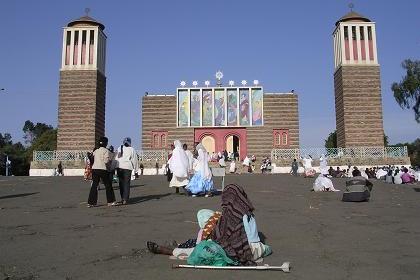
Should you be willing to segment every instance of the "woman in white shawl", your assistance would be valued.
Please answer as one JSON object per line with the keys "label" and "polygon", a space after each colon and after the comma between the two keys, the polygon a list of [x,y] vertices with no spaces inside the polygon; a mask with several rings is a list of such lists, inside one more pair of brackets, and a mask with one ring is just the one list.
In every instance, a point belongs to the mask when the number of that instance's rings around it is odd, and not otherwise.
{"label": "woman in white shawl", "polygon": [[328,175],[329,175],[329,173],[327,165],[328,165],[326,157],[322,154],[320,158],[320,173],[325,176]]}
{"label": "woman in white shawl", "polygon": [[315,173],[315,171],[312,167],[312,161],[313,161],[311,156],[309,156],[305,158],[302,158],[302,164],[304,168],[304,173],[305,177],[314,177]]}
{"label": "woman in white shawl", "polygon": [[206,150],[200,142],[196,148],[198,151],[198,156],[197,160],[198,162],[195,167],[195,171],[194,175],[191,179],[186,188],[188,194],[193,196],[204,195],[207,197],[213,194],[211,193],[215,191],[212,178],[212,174],[210,169],[208,163],[210,159]]}
{"label": "woman in white shawl", "polygon": [[176,193],[179,193],[179,187],[184,187],[189,183],[188,177],[189,161],[187,155],[183,149],[182,144],[179,140],[175,140],[174,143],[175,148],[174,149],[171,157],[169,160],[169,167],[173,175],[173,176],[170,182],[169,187],[176,187]]}

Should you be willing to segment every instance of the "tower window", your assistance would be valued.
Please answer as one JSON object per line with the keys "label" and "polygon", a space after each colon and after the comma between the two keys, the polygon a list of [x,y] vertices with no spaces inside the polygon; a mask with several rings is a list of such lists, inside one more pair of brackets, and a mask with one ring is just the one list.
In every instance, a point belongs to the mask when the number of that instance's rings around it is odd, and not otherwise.
{"label": "tower window", "polygon": [[74,43],[73,58],[73,65],[77,65],[78,61],[78,53],[79,45],[78,47],[79,41],[79,31],[75,31]]}
{"label": "tower window", "polygon": [[356,40],[356,27],[354,26],[352,26],[352,40]]}
{"label": "tower window", "polygon": [[167,140],[168,132],[166,131],[152,131],[151,136],[152,136],[151,143],[151,148],[158,149],[166,149],[167,147]]}
{"label": "tower window", "polygon": [[287,129],[273,129],[273,147],[276,148],[285,148],[289,146],[289,140],[288,136],[289,130]]}
{"label": "tower window", "polygon": [[87,32],[88,31],[84,30],[82,32],[82,48],[81,59],[81,63],[82,65],[85,64],[86,52],[86,38]]}
{"label": "tower window", "polygon": [[94,30],[90,30],[89,48],[89,64],[93,64],[94,42]]}
{"label": "tower window", "polygon": [[347,41],[348,39],[349,36],[348,35],[348,27],[346,26],[344,26],[344,37]]}
{"label": "tower window", "polygon": [[370,26],[368,28],[368,40],[372,40],[372,30]]}
{"label": "tower window", "polygon": [[364,40],[364,27],[360,27],[360,40]]}

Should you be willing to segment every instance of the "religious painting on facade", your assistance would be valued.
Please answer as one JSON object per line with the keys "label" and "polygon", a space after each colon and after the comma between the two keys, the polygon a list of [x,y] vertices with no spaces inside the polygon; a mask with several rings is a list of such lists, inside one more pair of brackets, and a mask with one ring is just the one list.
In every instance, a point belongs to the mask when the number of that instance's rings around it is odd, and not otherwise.
{"label": "religious painting on facade", "polygon": [[180,90],[178,93],[178,126],[182,127],[187,126],[188,126],[189,108],[189,94],[187,90]]}
{"label": "religious painting on facade", "polygon": [[213,122],[212,120],[213,116],[212,112],[213,104],[212,96],[212,92],[211,90],[203,89],[202,96],[202,125],[205,126],[212,126]]}
{"label": "religious painting on facade", "polygon": [[238,111],[237,106],[237,89],[231,90],[228,89],[227,92],[228,105],[227,109],[228,123],[229,126],[236,126],[237,124]]}
{"label": "religious painting on facade", "polygon": [[214,112],[215,126],[225,126],[225,99],[224,90],[215,90],[214,99]]}
{"label": "religious painting on facade", "polygon": [[251,95],[252,109],[252,125],[258,126],[262,124],[263,102],[263,94],[262,89],[252,89]]}
{"label": "religious painting on facade", "polygon": [[191,117],[190,122],[190,126],[200,126],[200,91],[198,90],[193,90],[192,89],[190,98],[191,98],[190,102],[191,106],[190,107]]}
{"label": "religious painting on facade", "polygon": [[240,96],[239,113],[240,121],[240,125],[250,125],[249,98],[249,90],[247,89],[240,89],[239,92]]}

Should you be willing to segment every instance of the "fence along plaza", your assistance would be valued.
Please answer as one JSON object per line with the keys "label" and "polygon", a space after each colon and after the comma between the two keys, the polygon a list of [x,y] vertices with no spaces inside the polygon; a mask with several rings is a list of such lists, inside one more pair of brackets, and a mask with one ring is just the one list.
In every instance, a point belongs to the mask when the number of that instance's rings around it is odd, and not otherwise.
{"label": "fence along plaza", "polygon": [[[271,152],[271,158],[273,161],[281,159],[298,159],[303,157],[310,156],[313,158],[318,158],[322,155],[326,156],[330,158],[363,159],[374,158],[378,159],[383,158],[395,158],[408,157],[407,146],[401,147],[364,147],[342,148],[313,148],[291,149],[273,149]],[[65,150],[61,150],[57,151],[33,151],[33,161],[79,161],[85,159],[89,151]],[[140,161],[167,161],[168,155],[168,151],[164,150],[138,150],[137,153]]]}

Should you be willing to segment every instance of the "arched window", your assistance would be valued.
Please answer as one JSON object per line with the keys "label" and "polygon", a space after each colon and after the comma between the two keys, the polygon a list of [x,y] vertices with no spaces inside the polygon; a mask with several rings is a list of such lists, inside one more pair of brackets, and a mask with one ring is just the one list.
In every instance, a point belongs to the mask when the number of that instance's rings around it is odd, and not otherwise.
{"label": "arched window", "polygon": [[166,136],[167,135],[163,134],[161,136],[161,146],[162,148],[166,147],[167,143],[166,145]]}
{"label": "arched window", "polygon": [[287,132],[283,132],[282,135],[282,145],[287,146],[288,144],[288,134]]}
{"label": "arched window", "polygon": [[153,146],[155,147],[159,147],[159,135],[157,134],[154,135]]}

